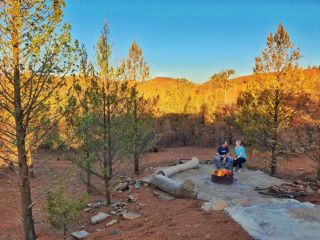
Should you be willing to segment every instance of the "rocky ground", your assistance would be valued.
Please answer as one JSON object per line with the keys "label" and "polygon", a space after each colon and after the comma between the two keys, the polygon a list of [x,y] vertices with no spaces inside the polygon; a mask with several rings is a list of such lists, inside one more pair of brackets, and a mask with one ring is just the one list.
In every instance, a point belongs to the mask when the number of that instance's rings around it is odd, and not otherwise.
{"label": "rocky ground", "polygon": [[[94,193],[90,195],[90,204],[82,213],[79,221],[70,228],[69,232],[84,230],[90,233],[87,239],[231,239],[250,239],[249,235],[223,211],[215,211],[207,213],[201,209],[202,202],[198,200],[182,199],[175,199],[171,200],[161,199],[162,195],[150,186],[140,183],[140,187],[134,182],[155,171],[153,167],[164,166],[174,163],[182,159],[186,159],[196,156],[201,160],[211,159],[215,149],[205,148],[185,147],[187,148],[166,149],[157,153],[146,154],[142,162],[143,174],[136,179],[131,173],[131,169],[127,168],[128,164],[117,165],[117,172],[125,177],[116,180],[126,182],[130,176],[131,191],[117,191],[113,193],[114,204],[110,207],[104,205],[103,197]],[[42,191],[47,188],[63,184],[70,195],[75,197],[86,190],[78,176],[78,169],[62,154],[54,154],[42,153],[37,156],[36,165],[36,176],[32,181],[33,198],[36,203],[34,207],[34,215],[36,223],[36,229],[40,239],[62,239],[61,233],[49,226],[44,208],[45,202]],[[0,170],[0,240],[21,239],[21,223],[19,219],[19,194],[16,188],[16,179],[14,173],[7,170]],[[280,161],[279,176],[289,179],[304,179],[312,177],[314,164],[306,158],[293,158]],[[256,154],[247,165],[252,168],[266,169],[266,156],[262,154]],[[99,217],[106,218],[93,225],[90,219],[100,213]],[[319,196],[315,195],[310,198],[304,198],[305,201],[319,202]],[[125,211],[130,214],[124,215]]]}

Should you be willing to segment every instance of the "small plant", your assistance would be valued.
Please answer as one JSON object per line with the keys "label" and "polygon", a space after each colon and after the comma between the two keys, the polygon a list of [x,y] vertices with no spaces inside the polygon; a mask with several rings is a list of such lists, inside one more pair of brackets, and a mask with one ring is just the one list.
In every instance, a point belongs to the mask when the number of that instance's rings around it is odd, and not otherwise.
{"label": "small plant", "polygon": [[48,218],[51,225],[55,228],[63,231],[63,236],[66,237],[67,232],[70,225],[79,217],[80,211],[84,208],[87,201],[87,195],[83,194],[78,201],[65,196],[62,189],[54,191],[47,191],[47,206]]}

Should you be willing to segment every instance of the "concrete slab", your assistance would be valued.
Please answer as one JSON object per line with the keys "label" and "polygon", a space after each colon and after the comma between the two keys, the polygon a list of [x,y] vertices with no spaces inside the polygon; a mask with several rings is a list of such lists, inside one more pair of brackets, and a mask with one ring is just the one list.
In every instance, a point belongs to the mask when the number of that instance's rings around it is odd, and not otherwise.
{"label": "concrete slab", "polygon": [[235,173],[234,179],[234,183],[230,185],[224,185],[211,182],[211,170],[215,168],[211,165],[200,165],[199,169],[194,169],[183,172],[173,176],[172,179],[181,182],[190,179],[196,183],[198,194],[198,198],[209,202],[202,206],[208,209],[215,209],[214,204],[218,201],[225,201],[222,208],[250,234],[254,239],[265,240],[299,240],[304,239],[313,240],[320,239],[320,208],[310,203],[304,203],[291,199],[281,199],[259,194],[255,189],[256,187],[265,188],[274,185],[279,185],[285,181],[270,176],[260,171],[255,171],[245,170],[240,173]]}

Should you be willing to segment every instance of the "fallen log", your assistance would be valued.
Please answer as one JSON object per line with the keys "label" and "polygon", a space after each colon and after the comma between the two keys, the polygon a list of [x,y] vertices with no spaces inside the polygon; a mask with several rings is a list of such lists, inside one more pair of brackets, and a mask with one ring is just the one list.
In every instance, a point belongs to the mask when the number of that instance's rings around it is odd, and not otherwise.
{"label": "fallen log", "polygon": [[193,181],[189,180],[187,180],[182,183],[180,183],[165,176],[161,175],[155,175],[151,181],[152,184],[161,190],[174,196],[182,198],[196,198],[197,194],[196,187]]}
{"label": "fallen log", "polygon": [[174,166],[161,169],[157,172],[157,175],[162,175],[168,177],[170,177],[180,172],[181,172],[195,168],[199,167],[199,162],[198,158],[193,157],[191,160],[185,163],[177,165]]}

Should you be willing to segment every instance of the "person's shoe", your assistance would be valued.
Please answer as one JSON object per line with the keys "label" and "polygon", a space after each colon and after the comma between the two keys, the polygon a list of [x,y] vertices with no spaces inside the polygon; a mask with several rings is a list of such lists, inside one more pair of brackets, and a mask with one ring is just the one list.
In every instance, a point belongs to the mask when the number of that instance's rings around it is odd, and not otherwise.
{"label": "person's shoe", "polygon": [[238,169],[237,173],[238,172],[239,174],[242,170],[243,169]]}

